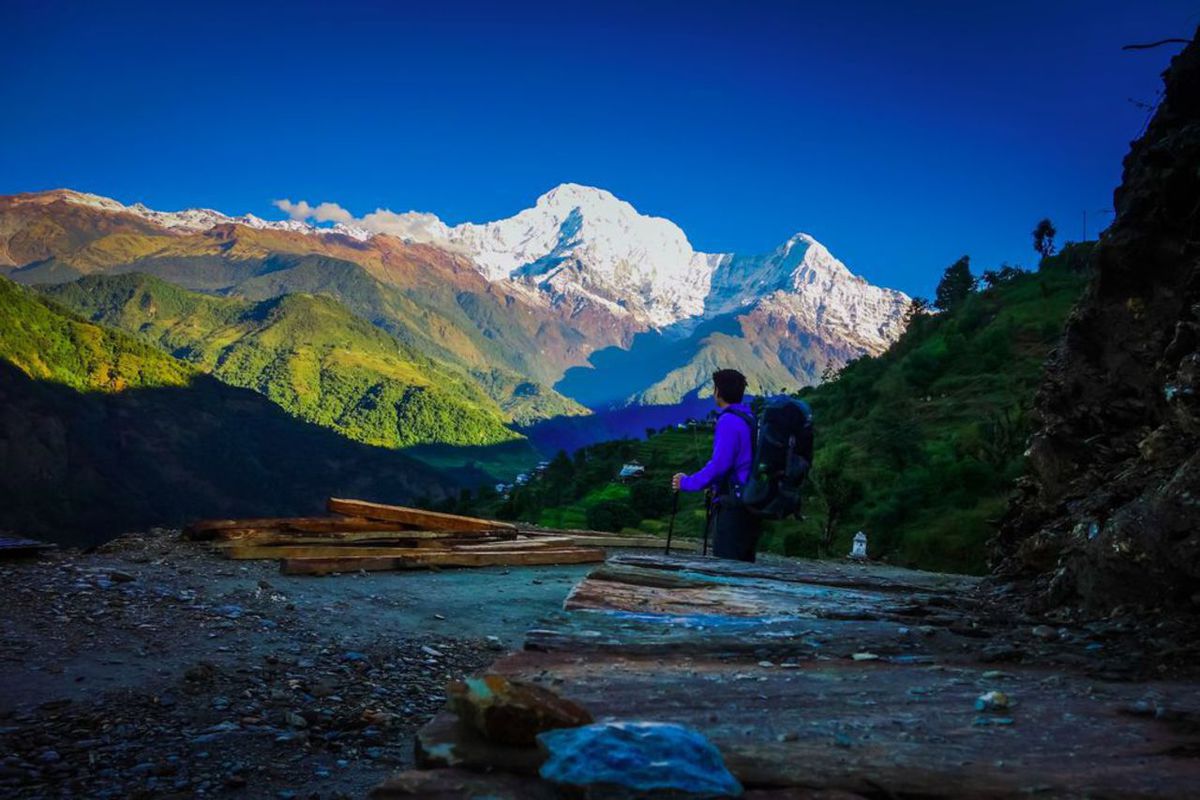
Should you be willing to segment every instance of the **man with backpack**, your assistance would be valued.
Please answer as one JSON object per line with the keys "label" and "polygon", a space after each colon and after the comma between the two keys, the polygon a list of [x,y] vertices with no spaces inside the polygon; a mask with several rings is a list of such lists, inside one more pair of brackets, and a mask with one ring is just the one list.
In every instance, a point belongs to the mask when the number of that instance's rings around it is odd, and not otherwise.
{"label": "man with backpack", "polygon": [[712,457],[704,467],[691,476],[681,473],[672,476],[672,488],[677,491],[700,491],[712,489],[714,494],[709,511],[709,531],[713,539],[713,552],[716,557],[755,562],[755,550],[761,531],[761,518],[749,511],[741,501],[741,493],[753,470],[757,424],[751,408],[743,401],[747,382],[743,373],[730,369],[713,372],[714,398],[720,411],[716,422]]}

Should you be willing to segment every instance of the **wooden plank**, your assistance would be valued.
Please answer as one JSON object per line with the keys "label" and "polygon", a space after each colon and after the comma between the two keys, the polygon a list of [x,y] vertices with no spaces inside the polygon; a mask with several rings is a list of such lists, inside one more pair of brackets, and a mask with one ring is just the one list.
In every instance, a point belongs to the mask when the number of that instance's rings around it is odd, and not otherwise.
{"label": "wooden plank", "polygon": [[[615,548],[647,549],[664,551],[666,544],[665,538],[650,536],[627,536],[618,534],[604,535],[581,535],[573,534],[569,537],[578,544]],[[698,553],[701,549],[701,543],[695,540],[679,539],[673,539],[671,546],[673,552]]]}
{"label": "wooden plank", "polygon": [[399,557],[415,550],[416,546],[411,544],[407,547],[396,545],[374,547],[370,546],[306,545],[290,545],[272,546],[244,545],[239,544],[216,549],[225,557],[234,560],[265,560],[291,558],[332,558],[355,557]]}
{"label": "wooden plank", "polygon": [[665,557],[660,554],[628,554],[614,557],[613,564],[671,572],[704,573],[722,577],[753,578],[764,580],[904,593],[928,591],[950,592],[958,596],[965,596],[980,583],[980,577],[920,571],[882,564],[844,561],[799,559],[773,559],[750,563],[713,558],[677,556]]}
{"label": "wooden plank", "polygon": [[518,535],[515,531],[500,530],[494,531],[418,531],[414,530],[307,533],[297,533],[273,530],[237,529],[234,536],[222,531],[216,542],[217,546],[237,544],[266,546],[283,545],[384,545],[392,543],[410,543],[421,546],[442,546],[464,542],[474,543],[508,541],[515,540]]}
{"label": "wooden plank", "polygon": [[473,541],[457,542],[450,546],[452,550],[463,552],[497,550],[555,549],[575,546],[580,544],[570,537],[542,537],[540,538],[520,538],[510,541],[505,541],[478,543]]}
{"label": "wooden plank", "polygon": [[342,514],[376,520],[403,523],[427,530],[477,531],[482,530],[516,530],[516,526],[507,523],[406,507],[389,505],[359,500],[336,498],[329,498],[327,506],[330,511]]}
{"label": "wooden plank", "polygon": [[450,553],[495,552],[522,552],[542,550],[559,550],[573,546],[569,540],[498,541],[481,544],[461,545],[449,543],[445,540],[433,540],[427,542],[417,541],[386,543],[375,546],[359,544],[340,545],[336,543],[264,546],[256,544],[229,543],[213,548],[226,557],[235,560],[251,560],[292,558],[409,557],[418,552]]}
{"label": "wooden plank", "polygon": [[18,537],[0,537],[0,558],[15,558],[36,555],[57,548],[57,545],[41,541]]}
{"label": "wooden plank", "polygon": [[215,539],[240,530],[289,531],[310,533],[364,531],[391,531],[403,526],[393,522],[383,522],[355,516],[336,515],[316,517],[292,517],[200,520],[189,524],[184,530],[184,537],[195,540]]}
{"label": "wooden plank", "polygon": [[539,565],[592,563],[604,560],[604,551],[596,548],[573,547],[548,550],[479,552],[433,551],[415,551],[411,556],[393,557],[290,558],[281,561],[281,572],[293,575],[307,574],[318,575],[338,572],[403,570],[430,567],[466,567]]}
{"label": "wooden plank", "polygon": [[[631,535],[609,532],[579,529],[557,529],[517,525],[519,532],[523,535],[533,537],[569,537],[578,544],[604,547],[666,550],[666,537],[643,535]],[[672,551],[687,552],[699,552],[702,544],[695,539],[672,538]]]}

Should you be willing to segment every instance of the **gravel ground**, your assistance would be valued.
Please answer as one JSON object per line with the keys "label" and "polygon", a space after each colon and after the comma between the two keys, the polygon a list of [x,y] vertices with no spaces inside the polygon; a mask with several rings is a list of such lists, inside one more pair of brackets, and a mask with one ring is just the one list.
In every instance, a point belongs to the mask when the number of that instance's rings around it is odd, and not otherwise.
{"label": "gravel ground", "polygon": [[92,553],[65,551],[31,561],[0,563],[0,593],[4,607],[0,642],[0,795],[15,797],[358,797],[390,772],[411,765],[413,733],[443,705],[445,682],[486,666],[503,651],[517,646],[531,624],[555,609],[589,566],[361,574],[322,578],[281,576],[274,562],[237,562],[216,558],[200,545],[181,541],[173,530],[121,537]]}

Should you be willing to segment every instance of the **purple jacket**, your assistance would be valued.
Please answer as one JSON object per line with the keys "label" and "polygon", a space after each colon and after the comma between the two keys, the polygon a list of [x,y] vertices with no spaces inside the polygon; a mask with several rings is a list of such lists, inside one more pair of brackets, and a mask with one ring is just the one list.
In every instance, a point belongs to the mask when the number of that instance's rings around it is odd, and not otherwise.
{"label": "purple jacket", "polygon": [[[680,485],[683,491],[699,491],[716,486],[732,472],[737,483],[745,483],[750,474],[752,466],[752,447],[750,427],[744,419],[733,413],[720,414],[716,423],[712,458],[701,470],[682,479]],[[737,403],[727,407],[748,415],[754,415],[747,403]]]}

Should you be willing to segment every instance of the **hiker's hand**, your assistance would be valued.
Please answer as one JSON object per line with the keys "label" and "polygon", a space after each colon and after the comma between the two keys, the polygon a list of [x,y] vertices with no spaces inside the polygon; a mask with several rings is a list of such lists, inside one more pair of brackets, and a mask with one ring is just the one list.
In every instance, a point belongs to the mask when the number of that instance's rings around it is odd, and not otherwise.
{"label": "hiker's hand", "polygon": [[676,473],[671,480],[671,486],[674,491],[679,491],[681,487],[681,483],[682,479],[687,476],[683,473]]}

